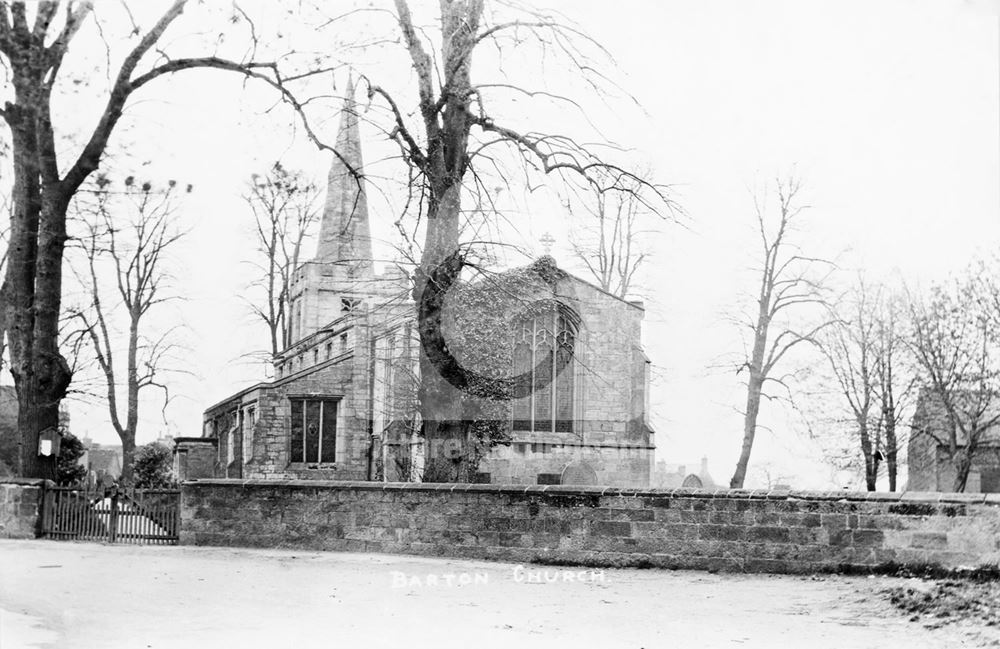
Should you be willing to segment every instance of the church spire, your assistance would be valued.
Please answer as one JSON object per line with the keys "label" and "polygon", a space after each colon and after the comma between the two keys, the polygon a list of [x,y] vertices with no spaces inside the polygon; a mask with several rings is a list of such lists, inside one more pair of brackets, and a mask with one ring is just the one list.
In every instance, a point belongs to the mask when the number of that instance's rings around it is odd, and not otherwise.
{"label": "church spire", "polygon": [[354,96],[354,80],[349,76],[335,147],[336,152],[328,176],[327,194],[321,221],[319,241],[314,261],[322,263],[332,263],[342,267],[348,279],[365,279],[372,277],[372,251],[367,201],[363,181],[359,176],[364,171],[360,136],[358,111]]}

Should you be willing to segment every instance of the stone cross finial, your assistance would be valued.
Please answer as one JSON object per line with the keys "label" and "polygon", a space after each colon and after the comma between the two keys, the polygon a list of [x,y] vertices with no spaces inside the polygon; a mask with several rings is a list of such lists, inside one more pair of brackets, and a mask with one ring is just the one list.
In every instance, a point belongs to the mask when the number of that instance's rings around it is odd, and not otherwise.
{"label": "stone cross finial", "polygon": [[545,232],[539,240],[542,246],[545,255],[550,255],[551,253],[552,246],[555,242],[554,238],[549,232]]}

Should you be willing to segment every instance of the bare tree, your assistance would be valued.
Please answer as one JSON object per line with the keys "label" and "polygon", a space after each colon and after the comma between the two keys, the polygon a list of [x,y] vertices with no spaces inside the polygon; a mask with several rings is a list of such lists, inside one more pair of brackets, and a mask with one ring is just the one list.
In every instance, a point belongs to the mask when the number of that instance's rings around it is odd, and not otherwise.
{"label": "bare tree", "polygon": [[1000,336],[1000,253],[994,252],[990,257],[978,260],[972,264],[969,274],[974,293],[982,303],[984,311],[984,315],[989,321],[997,336]]}
{"label": "bare tree", "polygon": [[[9,92],[0,114],[10,130],[14,173],[9,260],[0,294],[0,330],[7,332],[13,378],[18,397],[19,461],[16,470],[19,475],[55,478],[55,458],[36,455],[38,433],[58,427],[59,404],[71,380],[71,371],[58,346],[63,283],[62,266],[65,245],[67,208],[83,183],[100,165],[109,141],[134,94],[155,80],[188,69],[211,68],[228,71],[271,85],[285,103],[301,113],[301,104],[288,85],[325,70],[320,65],[292,72],[283,71],[275,61],[253,60],[257,49],[256,28],[235,5],[230,22],[248,25],[249,41],[244,60],[231,60],[209,53],[202,56],[171,57],[170,50],[184,39],[164,37],[188,5],[187,0],[172,0],[149,27],[138,24],[127,6],[83,0],[1,0],[0,5],[0,63]],[[75,134],[70,123],[57,124],[51,101],[58,90],[62,71],[87,58],[86,49],[73,46],[81,32],[108,43],[108,91],[103,109],[91,131]],[[57,144],[57,134],[82,143],[78,153],[68,161],[60,159],[67,148]],[[129,26],[126,35],[115,35],[114,20],[102,24],[101,17],[118,11],[117,24]],[[112,67],[112,55],[124,47],[125,56]],[[307,133],[318,143],[304,118]],[[213,29],[203,25],[205,34]]]}
{"label": "bare tree", "polygon": [[755,466],[755,469],[751,471],[751,483],[762,484],[766,489],[770,490],[784,486],[788,486],[793,480],[794,476],[789,474],[783,473],[771,463],[764,463]]}
{"label": "bare tree", "polygon": [[638,183],[631,183],[632,187],[628,190],[595,188],[591,193],[592,199],[580,201],[580,207],[589,218],[579,220],[579,227],[571,230],[570,243],[574,256],[584,265],[600,287],[606,291],[624,299],[633,289],[637,271],[647,259],[649,249],[643,242],[650,233],[644,222],[650,216],[648,208],[634,192],[639,189]]}
{"label": "bare tree", "polygon": [[825,303],[823,281],[830,268],[830,262],[804,255],[794,241],[794,226],[806,206],[800,203],[801,181],[792,177],[786,180],[776,180],[777,219],[768,219],[766,193],[754,193],[754,207],[760,240],[762,263],[756,301],[756,314],[746,316],[744,323],[752,337],[752,346],[737,371],[748,371],[742,447],[738,462],[730,483],[730,488],[742,488],[755,438],[762,397],[773,398],[766,391],[767,384],[772,383],[788,390],[787,380],[791,376],[775,374],[778,366],[790,351],[803,343],[817,344],[816,335],[830,323],[826,319],[814,326],[801,328],[794,318],[808,311],[810,306],[821,306]]}
{"label": "bare tree", "polygon": [[906,313],[900,295],[893,293],[883,293],[875,314],[875,372],[877,380],[876,394],[879,410],[879,422],[883,430],[885,455],[889,491],[896,491],[898,482],[899,452],[907,443],[906,435],[901,432],[912,407],[916,379],[906,355],[905,340]]}
{"label": "bare tree", "polygon": [[911,325],[907,343],[920,373],[920,383],[925,393],[924,407],[915,419],[912,435],[923,437],[932,444],[934,453],[941,449],[954,469],[953,490],[964,491],[972,465],[991,428],[1000,423],[1000,406],[997,402],[1000,386],[1000,341],[990,313],[989,296],[982,294],[975,280],[967,277],[947,286],[935,286],[926,299],[911,298]]}
{"label": "bare tree", "polygon": [[268,327],[270,347],[267,361],[271,360],[290,343],[288,325],[288,293],[292,274],[299,264],[302,246],[308,234],[308,230],[318,217],[317,201],[319,194],[317,187],[300,173],[291,171],[276,162],[264,177],[254,175],[245,199],[253,214],[257,249],[256,259],[252,263],[259,274],[252,285],[264,292],[263,298],[256,296],[248,301],[251,312]]}
{"label": "bare tree", "polygon": [[[175,182],[162,191],[154,191],[149,181],[136,185],[131,177],[125,179],[125,190],[119,195],[112,191],[109,180],[100,176],[93,206],[80,206],[90,219],[87,233],[80,241],[87,269],[77,276],[87,288],[90,304],[72,315],[82,323],[81,334],[89,340],[97,365],[104,377],[110,422],[121,440],[123,452],[122,481],[131,482],[137,429],[139,424],[141,394],[151,387],[163,391],[165,409],[170,397],[168,386],[162,379],[170,354],[176,348],[173,339],[174,327],[163,328],[162,318],[155,318],[153,308],[177,297],[169,292],[166,254],[182,235],[173,226]],[[114,300],[106,300],[101,289],[106,281],[114,286]],[[118,210],[129,212],[127,224],[119,224]],[[116,354],[123,346],[125,351],[124,363]],[[119,339],[118,330],[124,330],[124,346]],[[123,392],[125,404],[122,409],[120,397]]]}
{"label": "bare tree", "polygon": [[879,299],[878,294],[873,295],[869,286],[861,278],[856,288],[835,311],[832,323],[819,337],[819,344],[827,360],[838,391],[849,409],[864,465],[864,474],[866,486],[869,491],[875,491],[880,462],[884,455],[881,450],[882,442],[876,413],[880,413],[876,395],[876,342],[877,331],[872,302]]}
{"label": "bare tree", "polygon": [[837,395],[849,414],[852,457],[859,451],[867,490],[874,491],[880,471],[880,463],[884,461],[890,491],[896,491],[900,437],[898,432],[909,404],[913,385],[913,377],[902,357],[902,314],[899,300],[881,284],[874,285],[859,276],[858,281],[834,309],[831,325],[820,334],[820,345],[831,371],[831,378]]}
{"label": "bare tree", "polygon": [[[554,174],[600,188],[631,191],[637,182],[650,201],[662,206],[664,195],[659,189],[596,154],[597,148],[585,145],[565,134],[539,132],[530,126],[520,129],[491,110],[491,99],[504,92],[534,100],[560,100],[578,108],[576,101],[546,91],[538,92],[509,81],[475,84],[472,73],[474,54],[484,46],[500,52],[534,43],[545,56],[560,58],[597,93],[607,82],[590,52],[603,57],[607,53],[575,27],[544,13],[525,10],[512,15],[509,3],[496,3],[497,13],[484,12],[484,0],[448,0],[441,2],[435,25],[428,27],[416,23],[407,0],[394,0],[395,20],[415,75],[418,99],[415,111],[405,106],[385,86],[369,83],[369,97],[389,109],[394,123],[389,131],[409,169],[411,201],[417,207],[425,231],[413,289],[422,347],[419,396],[423,433],[431,449],[425,466],[426,480],[468,481],[475,453],[470,422],[455,391],[479,390],[487,398],[500,400],[510,397],[509,387],[496,381],[476,381],[449,352],[440,328],[444,297],[467,265],[460,235],[464,217],[463,192],[490,195],[483,188],[483,179],[506,160],[519,160],[525,173]],[[452,449],[444,454],[434,449]]]}

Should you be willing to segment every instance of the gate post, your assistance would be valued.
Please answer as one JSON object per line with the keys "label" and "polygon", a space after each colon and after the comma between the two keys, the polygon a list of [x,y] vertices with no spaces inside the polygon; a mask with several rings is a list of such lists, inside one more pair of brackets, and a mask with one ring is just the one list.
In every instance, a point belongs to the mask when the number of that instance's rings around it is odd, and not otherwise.
{"label": "gate post", "polygon": [[39,496],[37,514],[34,532],[36,538],[42,538],[48,530],[48,521],[50,516],[50,512],[53,508],[49,501],[54,498],[55,493],[48,488],[50,481],[46,480],[39,485],[40,492]]}
{"label": "gate post", "polygon": [[116,542],[118,519],[118,498],[119,494],[117,486],[111,491],[111,500],[110,504],[111,508],[109,519],[109,541],[112,543]]}

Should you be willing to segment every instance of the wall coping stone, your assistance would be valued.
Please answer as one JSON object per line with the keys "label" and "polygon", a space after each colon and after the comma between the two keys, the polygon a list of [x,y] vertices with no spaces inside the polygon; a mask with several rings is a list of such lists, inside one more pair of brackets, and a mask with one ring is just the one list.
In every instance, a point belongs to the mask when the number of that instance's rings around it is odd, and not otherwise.
{"label": "wall coping stone", "polygon": [[981,493],[941,493],[939,499],[943,503],[956,503],[981,504],[985,502],[985,494]]}
{"label": "wall coping stone", "polygon": [[[839,491],[777,490],[666,488],[624,488],[581,485],[511,485],[495,484],[382,482],[333,480],[198,479],[183,482],[184,487],[224,487],[243,488],[251,486],[280,487],[311,489],[343,489],[377,491],[442,491],[466,493],[553,494],[568,494],[631,497],[714,498],[761,500],[809,500],[862,502],[869,501],[980,504],[1000,507],[1000,494],[920,492],[861,492]],[[28,480],[20,478],[0,479],[0,483],[28,484],[38,486],[48,482],[44,480]]]}
{"label": "wall coping stone", "polygon": [[900,492],[867,492],[867,499],[874,501],[898,501],[900,498]]}
{"label": "wall coping stone", "polygon": [[0,479],[0,484],[7,484],[24,486],[47,487],[52,487],[56,486],[54,482],[46,479],[15,477],[4,477]]}
{"label": "wall coping stone", "polygon": [[940,492],[913,491],[915,492],[904,492],[899,499],[906,502],[910,501],[925,502],[938,502],[940,496]]}

